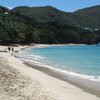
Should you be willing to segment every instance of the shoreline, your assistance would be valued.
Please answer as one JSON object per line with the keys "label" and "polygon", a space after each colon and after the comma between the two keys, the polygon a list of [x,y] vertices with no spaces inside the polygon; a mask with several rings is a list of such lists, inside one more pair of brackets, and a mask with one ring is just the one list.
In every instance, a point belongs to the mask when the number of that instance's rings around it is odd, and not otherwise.
{"label": "shoreline", "polygon": [[[45,65],[40,65],[31,63],[27,61],[21,60],[25,62],[23,63],[26,64],[28,66],[38,70],[46,74],[59,79],[69,83],[70,84],[74,85],[75,86],[76,86],[84,91],[92,94],[95,95],[100,98],[100,85],[99,87],[100,81],[95,80],[97,81],[95,81],[91,79],[89,80],[82,77],[79,77],[72,75],[67,74],[60,71],[59,72],[59,68],[58,70],[50,68]],[[36,43],[34,46],[29,46],[28,48],[42,48],[52,46],[86,46],[86,44],[77,44],[79,45],[75,44],[59,44],[55,45],[55,44],[50,45],[40,44],[37,45]],[[25,50],[27,48],[24,49],[22,50]],[[96,77],[95,79],[97,79]]]}
{"label": "shoreline", "polygon": [[[53,72],[49,69],[36,67],[35,65],[30,65],[29,63],[27,64],[25,63],[20,65],[19,62],[23,63],[24,62],[15,57],[11,55],[8,54],[10,53],[4,53],[6,54],[2,56],[7,59],[7,61],[8,59],[10,63],[13,63],[14,65],[13,67],[17,69],[22,73],[22,72],[26,74],[32,78],[34,78],[41,83],[43,83],[41,84],[45,86],[42,88],[46,88],[45,89],[50,91],[51,94],[55,94],[57,96],[54,96],[58,99],[56,100],[67,100],[65,99],[72,100],[81,100],[79,99],[84,100],[99,100],[100,98],[100,96],[98,92],[91,90],[90,90],[86,88],[86,89],[78,84],[73,84],[73,83],[68,81],[67,79],[66,83],[64,79],[61,78],[63,77],[59,75],[56,73],[55,75],[55,72]],[[16,61],[16,63],[18,59],[18,63],[15,64],[11,61]],[[22,49],[20,47],[18,51]],[[44,99],[42,100],[46,100],[48,99]],[[24,50],[26,48],[25,46]],[[57,89],[59,90],[56,90]]]}
{"label": "shoreline", "polygon": [[[14,52],[18,53],[20,51],[24,50],[28,48],[40,48],[52,46],[86,46],[88,44],[76,44],[72,43],[64,44],[38,44],[34,43],[36,44],[23,45],[12,46],[10,47],[14,47]],[[9,46],[0,45],[0,49],[1,47],[0,52],[7,52],[5,53],[9,52],[8,49]],[[93,43],[92,45],[94,45]],[[96,45],[96,44],[95,43],[95,45]]]}
{"label": "shoreline", "polygon": [[56,78],[69,83],[70,84],[71,84],[83,90],[84,91],[92,94],[95,95],[100,98],[100,82],[95,82],[90,80],[86,80],[78,77],[72,76],[69,75],[62,72],[56,71],[58,70],[51,69],[47,67],[36,65],[33,64],[26,61],[24,61],[24,64],[30,67],[40,71],[41,72],[42,72],[48,75]]}

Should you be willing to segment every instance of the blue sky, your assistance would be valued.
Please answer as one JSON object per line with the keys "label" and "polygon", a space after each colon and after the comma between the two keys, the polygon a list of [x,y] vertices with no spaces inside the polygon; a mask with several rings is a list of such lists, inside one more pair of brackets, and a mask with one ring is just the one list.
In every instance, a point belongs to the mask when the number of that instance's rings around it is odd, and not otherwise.
{"label": "blue sky", "polygon": [[53,6],[61,10],[65,11],[69,11],[70,12],[74,11],[78,9],[81,9],[87,7],[98,5],[100,5],[100,0],[0,0],[0,5],[4,5],[3,6],[14,8],[13,7],[25,5],[28,6],[44,6],[48,5]]}

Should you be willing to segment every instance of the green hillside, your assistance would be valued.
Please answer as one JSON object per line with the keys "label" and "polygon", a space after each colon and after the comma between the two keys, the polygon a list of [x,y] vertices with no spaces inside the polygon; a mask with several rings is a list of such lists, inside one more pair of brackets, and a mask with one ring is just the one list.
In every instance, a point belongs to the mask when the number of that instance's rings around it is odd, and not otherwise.
{"label": "green hillside", "polygon": [[83,9],[78,10],[73,13],[79,18],[76,19],[80,24],[81,25],[84,27],[95,28],[100,29],[100,5],[96,6]]}
{"label": "green hillside", "polygon": [[[55,43],[82,43],[91,44],[100,42],[100,31],[98,30],[91,29],[91,26],[93,24],[89,24],[90,26],[85,26],[85,24],[83,24],[87,22],[81,22],[81,17],[80,12],[82,12],[82,10],[74,12],[75,13],[67,13],[59,10],[53,7],[48,6],[44,7],[28,7],[24,6],[20,7],[17,7],[11,10],[8,9],[4,7],[0,6],[0,43],[4,44],[17,43],[25,44],[34,42],[35,43],[46,43],[50,44]],[[85,27],[89,27],[90,29],[84,29]],[[99,28],[98,24],[94,23],[94,25],[98,26]],[[93,27],[96,28],[98,27]]]}
{"label": "green hillside", "polygon": [[5,13],[3,12],[9,11],[9,9],[5,7],[1,6],[0,7],[0,13]]}
{"label": "green hillside", "polygon": [[35,18],[38,22],[47,23],[54,23],[52,22],[62,25],[67,25],[65,24],[73,25],[72,20],[70,20],[69,16],[68,18],[69,14],[70,13],[63,12],[57,9],[50,6],[42,7],[28,7],[24,6],[22,7],[18,7],[13,9],[12,11],[15,12],[19,12],[21,14],[31,18]]}
{"label": "green hillside", "polygon": [[37,21],[46,23],[51,22],[57,22],[58,24],[67,25],[65,24],[70,24],[75,26],[84,27],[82,28],[86,27],[91,28],[96,28],[100,29],[100,5],[96,6],[83,9],[78,10],[72,13],[70,13],[64,12],[50,6],[42,7],[24,7],[26,6],[14,8],[12,11],[16,12],[20,12],[19,13],[29,17],[31,18],[35,18]]}

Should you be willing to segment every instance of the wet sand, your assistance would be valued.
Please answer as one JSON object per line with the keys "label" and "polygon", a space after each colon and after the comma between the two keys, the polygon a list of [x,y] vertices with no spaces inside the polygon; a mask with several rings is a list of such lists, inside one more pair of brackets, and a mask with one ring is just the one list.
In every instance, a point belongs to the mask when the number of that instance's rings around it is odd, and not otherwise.
{"label": "wet sand", "polygon": [[100,98],[100,82],[94,82],[90,80],[86,80],[81,78],[73,77],[75,76],[70,76],[68,75],[57,71],[49,68],[47,67],[34,65],[29,62],[24,62],[25,65],[26,63],[26,65],[38,70],[49,75],[53,77],[55,77],[66,82],[70,82],[69,83],[78,87],[84,91],[85,91],[94,95],[95,95]]}

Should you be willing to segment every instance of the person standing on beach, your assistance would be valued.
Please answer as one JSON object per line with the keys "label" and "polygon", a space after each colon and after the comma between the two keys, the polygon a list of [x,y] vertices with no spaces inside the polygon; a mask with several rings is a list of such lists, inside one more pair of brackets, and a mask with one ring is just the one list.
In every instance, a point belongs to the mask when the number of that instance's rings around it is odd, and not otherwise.
{"label": "person standing on beach", "polygon": [[9,53],[11,49],[9,45],[8,49]]}
{"label": "person standing on beach", "polygon": [[12,46],[12,54],[14,50],[14,49]]}

